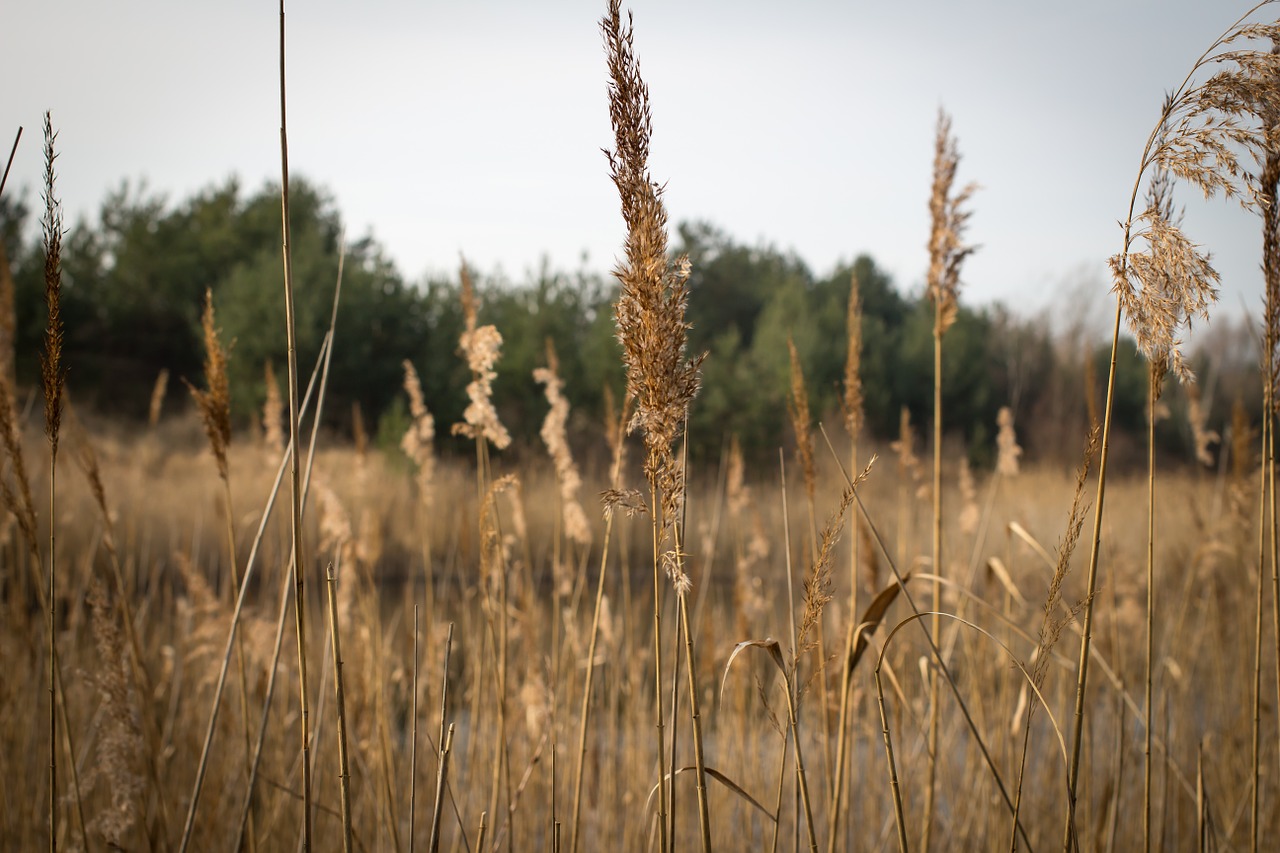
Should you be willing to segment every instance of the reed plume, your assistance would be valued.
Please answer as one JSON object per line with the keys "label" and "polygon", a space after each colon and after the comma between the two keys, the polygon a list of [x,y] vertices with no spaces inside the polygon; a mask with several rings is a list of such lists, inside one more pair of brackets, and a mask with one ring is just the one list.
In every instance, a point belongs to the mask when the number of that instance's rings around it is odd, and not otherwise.
{"label": "reed plume", "polygon": [[56,566],[56,469],[65,373],[60,361],[64,334],[60,308],[61,286],[61,246],[63,230],[61,205],[55,194],[55,143],[57,135],[52,129],[51,114],[46,112],[44,118],[44,151],[45,157],[44,190],[45,212],[42,221],[44,252],[44,275],[47,322],[44,334],[44,350],[41,356],[42,385],[45,407],[45,433],[49,448],[49,566],[47,606],[48,610],[49,688],[50,848],[56,850],[57,838],[56,814],[57,808],[57,719],[58,711],[56,627]]}
{"label": "reed plume", "polygon": [[[240,596],[241,580],[236,547],[228,455],[231,439],[230,398],[227,351],[222,344],[216,322],[211,290],[207,289],[201,323],[205,349],[204,369],[206,389],[202,390],[187,382],[200,414],[223,488],[222,498],[226,523],[225,528],[228,561],[232,580],[231,598],[233,602]],[[243,634],[236,636],[236,659],[240,690],[240,706],[245,747],[246,779],[250,773],[253,736],[248,705],[249,697]],[[250,850],[257,850],[252,830],[249,837]]]}
{"label": "reed plume", "polygon": [[559,486],[565,534],[573,541],[581,545],[588,545],[591,541],[591,530],[578,496],[581,485],[581,477],[573,458],[567,441],[566,428],[569,412],[569,404],[563,393],[563,381],[558,374],[559,363],[553,343],[549,338],[546,345],[547,367],[533,370],[533,377],[536,382],[545,386],[545,395],[550,407],[543,424],[540,433],[553,462]]}
{"label": "reed plume", "polygon": [[220,479],[227,481],[229,474],[227,454],[231,439],[229,380],[227,373],[228,354],[222,345],[216,324],[211,290],[206,290],[204,307],[201,322],[206,355],[204,365],[204,370],[207,388],[202,390],[187,382],[188,387],[199,409],[211,450],[215,458]]}
{"label": "reed plume", "polygon": [[660,850],[666,853],[668,799],[664,782],[661,657],[661,593],[657,568],[663,565],[676,590],[685,640],[703,849],[709,853],[711,844],[703,748],[692,634],[689,630],[687,596],[691,583],[685,571],[678,522],[682,518],[685,495],[684,472],[672,452],[700,383],[700,368],[704,355],[686,358],[688,324],[685,319],[690,265],[687,256],[672,262],[667,255],[667,212],[662,201],[662,187],[652,179],[647,165],[652,130],[648,88],[641,77],[634,49],[631,15],[623,24],[619,0],[611,0],[601,23],[610,78],[608,90],[615,148],[606,152],[627,232],[625,258],[614,271],[622,286],[615,307],[616,334],[622,347],[628,393],[636,399],[636,410],[628,429],[642,429],[646,451],[644,468],[652,499],[654,590],[655,698],[658,722]]}
{"label": "reed plume", "polygon": [[[417,372],[410,361],[405,359],[403,365],[405,375],[404,388],[409,399],[411,422],[400,442],[401,449],[415,465],[416,471],[415,477],[419,497],[428,512],[434,503],[434,483],[435,461],[434,447],[435,427],[434,417],[427,407]],[[362,421],[356,420],[360,427],[360,433],[363,433]]]}
{"label": "reed plume", "polygon": [[477,326],[477,301],[468,267],[463,263],[461,267],[462,301],[464,310],[465,328],[460,338],[459,350],[467,361],[473,377],[466,390],[470,402],[464,412],[464,421],[453,425],[452,433],[479,440],[483,438],[500,450],[507,447],[512,439],[500,420],[492,402],[492,382],[498,376],[493,368],[500,356],[503,338],[494,325]]}
{"label": "reed plume", "polygon": [[[940,109],[936,129],[932,192],[929,205],[932,225],[929,243],[930,264],[927,279],[927,295],[935,309],[934,328],[933,518],[932,565],[935,578],[933,585],[933,609],[941,611],[942,539],[942,500],[941,477],[943,422],[942,401],[942,339],[958,317],[958,297],[961,265],[976,248],[962,241],[971,214],[965,207],[977,186],[971,184],[955,191],[954,184],[959,161],[958,145],[951,133],[951,119]],[[930,679],[929,759],[922,850],[929,853],[935,801],[936,760],[939,728],[939,682],[934,674]],[[941,617],[935,613],[931,621],[932,640],[935,648],[941,640]]]}
{"label": "reed plume", "polygon": [[997,415],[997,459],[996,472],[1002,476],[1017,476],[1020,470],[1020,458],[1023,452],[1017,441],[1013,415],[1011,408],[1007,406],[1002,406]]}
{"label": "reed plume", "polygon": [[[1142,152],[1124,220],[1121,251],[1110,260],[1117,300],[1104,411],[1098,480],[1073,718],[1068,783],[1070,802],[1064,836],[1064,850],[1072,843],[1091,643],[1116,378],[1116,357],[1122,320],[1127,318],[1142,350],[1151,361],[1161,361],[1185,382],[1192,374],[1181,352],[1181,333],[1196,317],[1204,317],[1217,295],[1218,278],[1207,255],[1183,234],[1171,207],[1171,176],[1191,184],[1208,197],[1218,195],[1250,205],[1259,198],[1256,181],[1248,171],[1247,161],[1264,162],[1267,150],[1277,142],[1264,122],[1276,99],[1274,83],[1280,58],[1269,51],[1232,47],[1235,43],[1263,39],[1274,42],[1280,34],[1280,24],[1245,24],[1266,2],[1257,4],[1236,21],[1198,58],[1182,82],[1167,95]],[[1138,197],[1150,175],[1147,208],[1138,212]],[[1211,66],[1220,69],[1198,83],[1197,76]]]}

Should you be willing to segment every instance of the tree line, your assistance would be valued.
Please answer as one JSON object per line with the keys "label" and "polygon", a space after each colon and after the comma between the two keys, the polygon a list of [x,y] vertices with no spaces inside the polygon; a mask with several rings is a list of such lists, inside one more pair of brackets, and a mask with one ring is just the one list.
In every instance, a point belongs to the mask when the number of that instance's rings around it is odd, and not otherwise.
{"label": "tree line", "polygon": [[[279,187],[248,192],[233,179],[175,203],[125,183],[103,201],[95,221],[74,222],[63,243],[65,354],[76,398],[117,419],[143,419],[159,371],[199,384],[203,354],[200,315],[206,290],[211,292],[224,341],[232,343],[230,366],[233,414],[242,427],[261,414],[267,364],[285,365]],[[815,417],[837,425],[847,346],[845,314],[855,272],[863,312],[861,368],[868,430],[879,439],[897,438],[903,408],[922,430],[932,410],[932,308],[922,294],[904,293],[868,254],[819,277],[797,255],[768,246],[747,246],[705,222],[680,224],[674,250],[690,258],[689,347],[709,353],[689,427],[692,454],[716,455],[731,433],[759,460],[788,440],[789,336],[796,346]],[[328,324],[342,254],[341,296],[326,404],[328,426],[349,434],[356,406],[391,445],[407,423],[401,362],[413,361],[437,424],[441,452],[459,451],[446,426],[461,419],[469,373],[456,351],[463,324],[458,275],[430,274],[411,282],[369,236],[344,243],[341,213],[324,188],[295,179],[290,198],[300,365],[314,362]],[[1045,318],[1023,317],[1003,305],[963,305],[944,345],[944,429],[979,465],[990,460],[999,408],[1009,405],[1029,454],[1074,457],[1087,426],[1089,393],[1102,397],[1109,348],[1086,333],[1054,334]],[[606,389],[619,401],[625,384],[611,311],[617,283],[599,271],[551,269],[545,262],[519,282],[475,272],[482,323],[494,323],[505,339],[494,390],[495,405],[520,447],[535,447],[546,404],[530,374],[546,362],[546,343],[554,342],[573,411],[572,433],[583,446],[600,448]],[[17,379],[22,386],[36,382],[43,319],[43,256],[26,201],[9,194],[0,203],[0,235],[11,275]],[[1145,428],[1146,369],[1130,345],[1121,349],[1115,418],[1121,438]],[[1215,379],[1209,421],[1225,422],[1235,389],[1257,388],[1256,368],[1238,356],[1199,359]],[[1170,453],[1187,453],[1191,438],[1184,418],[1161,421],[1161,446]],[[1170,394],[1175,409],[1185,405],[1181,390]]]}

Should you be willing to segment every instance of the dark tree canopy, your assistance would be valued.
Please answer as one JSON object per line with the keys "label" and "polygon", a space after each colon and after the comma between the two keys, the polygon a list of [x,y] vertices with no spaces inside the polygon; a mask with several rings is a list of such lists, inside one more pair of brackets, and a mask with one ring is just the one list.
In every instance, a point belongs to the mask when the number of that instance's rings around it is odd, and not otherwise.
{"label": "dark tree canopy", "polygon": [[[270,361],[282,382],[285,362],[279,187],[268,185],[250,194],[233,179],[176,202],[126,183],[105,199],[95,220],[71,223],[64,244],[65,360],[76,397],[120,418],[142,419],[159,370],[200,385],[203,354],[199,320],[204,292],[211,289],[224,342],[229,344],[233,416],[242,427],[257,417],[265,393],[264,366]],[[847,345],[846,314],[852,272],[857,272],[863,313],[861,362],[867,429],[878,438],[895,437],[903,405],[924,430],[932,413],[932,309],[923,297],[904,293],[867,254],[818,278],[794,252],[742,244],[708,223],[681,223],[674,251],[690,256],[689,349],[709,352],[689,420],[692,452],[713,458],[732,434],[760,459],[788,440],[789,336],[796,342],[815,418],[837,430]],[[457,352],[463,323],[456,272],[407,281],[375,239],[348,239],[326,410],[329,426],[349,431],[353,404],[359,404],[371,427],[381,418],[388,443],[405,424],[402,361],[413,361],[436,420],[440,448],[463,447],[448,436],[465,407],[469,371]],[[554,342],[573,413],[570,436],[580,445],[601,448],[604,387],[621,402],[624,378],[612,320],[616,281],[589,270],[557,271],[544,263],[517,283],[476,273],[481,323],[494,323],[505,339],[493,395],[500,415],[521,446],[534,448],[547,405],[531,373],[545,362],[547,341]],[[1022,320],[1000,306],[962,306],[944,341],[944,428],[966,444],[975,463],[989,459],[999,407],[1012,406],[1021,426],[1035,419],[1042,427],[1021,432],[1029,447],[1083,430],[1082,351],[1070,352],[1054,341],[1043,321]],[[328,327],[343,241],[342,217],[329,193],[301,179],[290,186],[300,370],[306,382]],[[17,367],[20,384],[34,382],[44,316],[41,248],[29,203],[10,193],[0,203],[0,235],[15,281]],[[1116,419],[1121,428],[1142,429],[1146,373],[1127,349],[1121,358]],[[1184,438],[1166,426],[1165,443],[1176,447]]]}

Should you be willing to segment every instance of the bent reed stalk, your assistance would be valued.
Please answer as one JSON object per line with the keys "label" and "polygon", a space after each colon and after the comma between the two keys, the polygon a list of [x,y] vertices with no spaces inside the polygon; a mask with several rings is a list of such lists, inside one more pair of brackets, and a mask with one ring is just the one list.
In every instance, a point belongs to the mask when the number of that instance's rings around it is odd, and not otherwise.
{"label": "bent reed stalk", "polygon": [[[1245,25],[1245,21],[1272,0],[1266,0],[1242,15],[1199,57],[1180,85],[1166,97],[1158,120],[1143,149],[1123,225],[1122,251],[1110,260],[1117,300],[1113,325],[1092,536],[1077,675],[1069,780],[1069,815],[1074,814],[1078,788],[1085,707],[1113,417],[1121,323],[1127,317],[1141,351],[1151,360],[1164,360],[1181,379],[1191,378],[1179,347],[1178,333],[1194,317],[1205,318],[1217,295],[1217,276],[1206,255],[1187,239],[1161,204],[1137,213],[1137,200],[1148,171],[1166,170],[1174,177],[1191,183],[1208,198],[1217,194],[1246,201],[1256,198],[1251,177],[1241,164],[1241,152],[1260,160],[1266,144],[1265,135],[1250,123],[1274,104],[1276,94],[1269,81],[1277,64],[1276,55],[1249,50],[1220,51],[1238,40],[1280,37],[1280,25]],[[1235,65],[1194,86],[1192,81],[1206,65],[1226,61]],[[1064,827],[1063,850],[1071,849],[1075,827],[1070,815]],[[1146,241],[1146,252],[1132,251],[1138,239]]]}

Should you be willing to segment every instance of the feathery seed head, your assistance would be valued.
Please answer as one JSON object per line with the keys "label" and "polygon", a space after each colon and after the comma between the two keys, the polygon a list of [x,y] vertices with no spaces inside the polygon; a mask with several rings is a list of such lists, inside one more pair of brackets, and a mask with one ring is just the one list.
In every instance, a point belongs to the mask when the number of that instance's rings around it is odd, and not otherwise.
{"label": "feathery seed head", "polygon": [[464,412],[464,422],[453,424],[452,433],[475,439],[484,438],[498,450],[506,448],[511,442],[509,433],[500,421],[492,402],[492,382],[497,376],[494,366],[500,357],[503,338],[494,325],[477,326],[477,302],[469,272],[464,261],[461,268],[462,292],[461,297],[465,320],[465,329],[460,338],[459,348],[467,362],[473,377],[466,390],[470,401]]}
{"label": "feathery seed head", "polygon": [[950,133],[951,119],[944,111],[939,110],[936,136],[932,191],[930,200],[931,230],[929,243],[930,261],[927,280],[927,292],[937,311],[934,334],[941,337],[955,321],[958,309],[957,303],[962,262],[978,248],[963,244],[962,239],[971,213],[963,208],[978,187],[971,183],[953,195],[953,186],[960,157],[956,140]]}
{"label": "feathery seed head", "polygon": [[571,540],[580,544],[589,544],[591,540],[590,527],[577,494],[581,486],[581,478],[569,448],[566,431],[570,405],[563,394],[563,381],[558,374],[558,360],[553,343],[549,338],[547,344],[548,367],[533,370],[534,381],[545,386],[546,398],[550,406],[540,432],[553,462],[559,487],[565,532]]}
{"label": "feathery seed head", "polygon": [[1023,451],[1017,442],[1012,410],[1007,405],[999,410],[997,418],[998,431],[997,440],[998,455],[997,460],[997,473],[1003,476],[1016,476],[1019,472],[1020,465],[1019,461]]}
{"label": "feathery seed head", "polygon": [[410,413],[412,421],[401,441],[400,448],[413,462],[417,469],[416,477],[420,498],[429,509],[433,504],[434,492],[433,484],[435,461],[433,446],[435,434],[434,419],[426,405],[418,375],[411,362],[407,358],[403,363],[405,375],[404,386],[410,402]]}
{"label": "feathery seed head", "polygon": [[44,189],[45,210],[42,226],[45,260],[45,293],[48,318],[44,339],[45,347],[41,357],[43,390],[45,402],[46,432],[52,454],[56,457],[62,409],[62,396],[66,373],[61,364],[61,357],[64,331],[60,311],[61,273],[61,244],[63,233],[61,205],[55,194],[55,142],[58,135],[52,130],[51,114],[47,111],[44,116],[45,160]]}
{"label": "feathery seed head", "polygon": [[623,24],[619,0],[612,0],[601,25],[606,47],[609,81],[610,116],[615,136],[615,150],[606,152],[627,230],[625,258],[614,271],[622,286],[615,308],[616,329],[627,373],[628,393],[635,397],[637,407],[628,429],[642,428],[646,447],[645,473],[652,487],[662,495],[661,541],[665,541],[671,523],[680,516],[684,495],[683,476],[672,450],[700,384],[700,367],[705,354],[686,358],[688,324],[685,319],[690,264],[685,256],[671,263],[667,255],[667,213],[662,201],[662,187],[653,180],[648,169],[649,143],[652,131],[648,89],[641,77],[633,45],[633,29],[630,15]]}
{"label": "feathery seed head", "polygon": [[227,453],[231,438],[229,381],[227,373],[228,354],[221,344],[219,332],[215,325],[215,318],[211,290],[207,290],[204,310],[202,316],[202,325],[206,354],[204,368],[207,390],[199,390],[188,382],[188,387],[200,411],[211,448],[216,460],[220,477],[225,480],[228,476],[228,464]]}
{"label": "feathery seed head", "polygon": [[1210,256],[1189,240],[1182,231],[1171,201],[1172,186],[1166,171],[1158,167],[1150,185],[1147,209],[1135,219],[1131,240],[1140,239],[1146,243],[1145,251],[1116,255],[1109,259],[1114,281],[1113,289],[1117,294],[1138,347],[1149,361],[1162,362],[1185,383],[1195,377],[1182,355],[1180,334],[1183,328],[1189,329],[1194,318],[1208,319],[1208,307],[1217,301],[1219,277],[1211,264]]}

